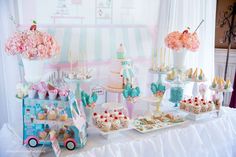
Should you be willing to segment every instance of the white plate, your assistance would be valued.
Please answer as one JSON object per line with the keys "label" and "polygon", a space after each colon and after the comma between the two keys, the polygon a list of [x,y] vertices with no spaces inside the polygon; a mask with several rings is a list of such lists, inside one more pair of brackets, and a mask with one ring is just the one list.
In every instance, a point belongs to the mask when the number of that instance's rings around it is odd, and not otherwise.
{"label": "white plate", "polygon": [[216,114],[218,117],[218,115],[220,111],[221,110],[214,110],[206,112],[202,112],[198,114],[197,114],[180,109],[182,110],[179,110],[188,114],[186,117],[188,119],[197,121],[196,120],[211,118],[212,116],[212,114]]}
{"label": "white plate", "polygon": [[[168,128],[177,126],[181,125],[185,123],[185,121],[177,123],[167,122],[160,122],[160,125],[158,124],[160,127],[155,127],[152,129],[144,129],[143,131],[139,130],[135,125],[134,128],[135,130],[141,133],[147,133],[159,130]],[[161,125],[163,126],[160,126]]]}
{"label": "white plate", "polygon": [[122,132],[130,130],[134,128],[133,123],[133,122],[134,121],[130,120],[128,128],[122,128],[117,130],[113,130],[106,132],[102,131],[101,129],[94,125],[93,124],[94,129],[95,127],[99,133],[104,136],[108,136],[114,134],[122,133]]}

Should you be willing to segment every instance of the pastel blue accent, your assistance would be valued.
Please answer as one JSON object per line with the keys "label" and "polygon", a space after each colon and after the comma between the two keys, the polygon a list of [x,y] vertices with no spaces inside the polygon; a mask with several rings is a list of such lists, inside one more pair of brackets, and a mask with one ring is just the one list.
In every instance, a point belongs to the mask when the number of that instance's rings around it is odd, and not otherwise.
{"label": "pastel blue accent", "polygon": [[[59,100],[51,100],[45,99],[47,100],[32,99],[25,97],[22,102],[23,108],[22,106],[23,120],[23,138],[24,142],[29,136],[34,136],[37,138],[38,138],[38,134],[39,132],[44,130],[50,127],[46,124],[47,125],[41,124],[36,124],[33,122],[31,120],[32,117],[36,118],[38,113],[36,110],[36,108],[38,109],[43,106],[53,104],[53,106],[57,106],[60,103],[66,103],[65,108],[66,112],[67,110],[69,115],[70,113],[70,117],[68,114],[69,119],[70,118],[72,117],[72,113],[71,111],[72,107],[77,109],[78,111],[78,104],[72,106],[72,104],[76,103],[77,102],[75,98],[74,94],[70,93],[70,97],[69,102],[62,102]],[[78,148],[79,147],[83,147],[86,143],[87,141],[86,137],[87,137],[86,123],[84,123],[82,128],[83,129],[79,130],[73,125],[69,127],[72,128],[75,133],[75,137],[74,138],[77,143]],[[41,140],[42,141],[38,144],[48,145],[51,145],[51,142],[49,142]],[[59,145],[61,146],[65,146],[63,144],[63,141],[59,141]],[[80,137],[81,133],[82,131],[84,137]],[[81,138],[85,138],[84,139],[82,142]]]}
{"label": "pastel blue accent", "polygon": [[117,46],[115,42],[116,38],[116,35],[115,28],[111,28],[110,31],[110,35],[109,33],[110,37],[110,50],[109,55],[110,53],[110,58],[115,58],[114,55],[118,46],[118,44]]}
{"label": "pastel blue accent", "polygon": [[82,56],[80,57],[79,57],[80,59],[83,55],[84,57],[87,52],[86,48],[87,40],[87,29],[85,28],[81,28],[80,32],[79,43],[79,54],[82,54],[78,56]]}
{"label": "pastel blue accent", "polygon": [[62,46],[61,49],[61,54],[60,61],[61,63],[65,63],[68,62],[69,58],[68,57],[68,53],[70,50],[70,45],[71,39],[72,29],[70,28],[69,28],[65,29],[65,30],[63,38],[63,44],[60,46]]}
{"label": "pastel blue accent", "polygon": [[143,56],[144,51],[143,50],[142,40],[141,33],[139,28],[136,28],[135,31],[135,38],[137,47],[137,51],[139,52],[134,52],[132,53],[137,53],[138,55],[136,56]]}
{"label": "pastel blue accent", "polygon": [[102,41],[101,37],[101,33],[102,29],[98,28],[96,28],[95,31],[95,53],[94,51],[95,55],[94,53],[95,59],[96,60],[101,60],[102,58],[101,53],[102,55],[102,49],[101,48],[102,44],[101,39]]}
{"label": "pastel blue accent", "polygon": [[127,52],[124,52],[129,54],[132,55],[132,52],[130,52],[129,45],[128,31],[128,28],[124,28],[122,29],[123,35],[123,39],[124,43],[123,44]]}

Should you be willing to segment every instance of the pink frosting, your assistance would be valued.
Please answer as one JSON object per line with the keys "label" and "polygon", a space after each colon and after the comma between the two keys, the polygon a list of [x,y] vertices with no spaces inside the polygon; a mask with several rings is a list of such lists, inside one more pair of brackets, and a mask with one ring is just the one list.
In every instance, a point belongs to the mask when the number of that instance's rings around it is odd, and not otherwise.
{"label": "pink frosting", "polygon": [[68,91],[66,90],[61,90],[59,93],[60,96],[68,96]]}
{"label": "pink frosting", "polygon": [[56,89],[52,89],[54,90],[48,90],[48,94],[49,93],[57,94],[58,92],[58,90]]}

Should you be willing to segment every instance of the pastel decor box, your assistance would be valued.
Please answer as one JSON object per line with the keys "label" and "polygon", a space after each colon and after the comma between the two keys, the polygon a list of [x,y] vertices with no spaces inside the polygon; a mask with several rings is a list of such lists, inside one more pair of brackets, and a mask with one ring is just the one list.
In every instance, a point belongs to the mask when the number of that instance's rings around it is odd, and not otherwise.
{"label": "pastel decor box", "polygon": [[[39,145],[51,145],[49,138],[49,132],[54,128],[58,128],[58,130],[55,130],[58,134],[57,138],[59,145],[65,147],[69,150],[74,150],[72,149],[84,147],[87,141],[87,134],[86,121],[84,116],[82,116],[81,112],[74,94],[70,91],[68,101],[62,101],[58,99],[54,100],[44,99],[42,100],[37,97],[33,99],[26,96],[23,100],[23,109],[22,107],[23,115],[23,144],[29,145],[31,147],[35,147]],[[50,108],[53,108],[54,114],[57,113],[56,119],[50,120],[51,119],[46,117],[48,117],[50,112]],[[63,115],[59,115],[60,111],[64,111]],[[67,117],[62,120],[62,116]],[[64,115],[67,114],[67,116]]]}

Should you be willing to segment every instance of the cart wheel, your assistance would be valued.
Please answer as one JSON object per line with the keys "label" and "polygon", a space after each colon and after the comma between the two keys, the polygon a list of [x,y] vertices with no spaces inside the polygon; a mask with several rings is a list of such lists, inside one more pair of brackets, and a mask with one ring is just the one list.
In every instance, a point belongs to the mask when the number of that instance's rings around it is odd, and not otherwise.
{"label": "cart wheel", "polygon": [[74,150],[76,146],[74,142],[72,141],[68,141],[66,144],[66,148],[69,150]]}
{"label": "cart wheel", "polygon": [[38,141],[34,138],[30,138],[32,139],[29,139],[28,144],[30,147],[36,147],[38,145]]}

